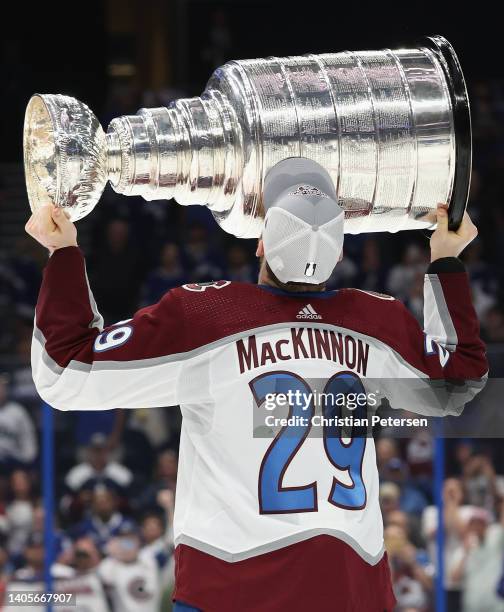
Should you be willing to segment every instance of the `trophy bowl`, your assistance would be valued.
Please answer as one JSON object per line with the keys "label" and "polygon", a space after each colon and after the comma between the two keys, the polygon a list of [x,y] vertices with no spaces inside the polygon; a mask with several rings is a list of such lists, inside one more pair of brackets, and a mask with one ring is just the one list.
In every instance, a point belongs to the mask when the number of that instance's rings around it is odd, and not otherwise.
{"label": "trophy bowl", "polygon": [[35,94],[30,100],[26,111],[23,136],[25,177],[29,201],[32,212],[45,205],[54,203],[67,211],[73,222],[89,214],[99,200],[108,179],[107,158],[107,143],[105,135],[97,119],[86,105],[71,97],[60,95]]}

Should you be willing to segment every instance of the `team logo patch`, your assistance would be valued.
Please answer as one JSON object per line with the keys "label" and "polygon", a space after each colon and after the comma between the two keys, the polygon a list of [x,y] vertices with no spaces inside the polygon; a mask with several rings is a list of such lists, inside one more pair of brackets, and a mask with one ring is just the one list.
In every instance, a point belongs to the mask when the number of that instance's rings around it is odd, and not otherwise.
{"label": "team logo patch", "polygon": [[309,185],[301,185],[294,191],[289,193],[288,195],[299,196],[315,196],[329,199],[329,196],[316,187]]}
{"label": "team logo patch", "polygon": [[203,292],[210,288],[221,289],[229,285],[232,281],[224,280],[209,282],[197,283],[190,283],[182,285],[182,288],[188,291],[197,292]]}
{"label": "team logo patch", "polygon": [[316,319],[318,320],[322,319],[322,316],[318,314],[315,310],[311,305],[312,304],[307,304],[305,307],[300,310],[296,317],[298,319],[312,320]]}

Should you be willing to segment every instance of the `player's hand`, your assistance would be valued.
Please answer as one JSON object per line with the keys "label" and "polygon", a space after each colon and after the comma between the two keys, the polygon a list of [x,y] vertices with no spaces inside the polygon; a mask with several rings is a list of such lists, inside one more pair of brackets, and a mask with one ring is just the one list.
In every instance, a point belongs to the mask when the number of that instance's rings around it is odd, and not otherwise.
{"label": "player's hand", "polygon": [[478,234],[478,230],[471,220],[467,212],[465,212],[461,223],[457,231],[450,231],[448,228],[448,211],[447,206],[443,204],[439,204],[436,212],[437,228],[432,235],[430,240],[431,258],[431,262],[444,257],[456,257],[475,239]]}
{"label": "player's hand", "polygon": [[77,231],[75,226],[69,219],[64,210],[53,205],[47,205],[40,208],[33,214],[32,214],[25,227],[26,232],[52,253],[58,249],[70,246],[77,246]]}

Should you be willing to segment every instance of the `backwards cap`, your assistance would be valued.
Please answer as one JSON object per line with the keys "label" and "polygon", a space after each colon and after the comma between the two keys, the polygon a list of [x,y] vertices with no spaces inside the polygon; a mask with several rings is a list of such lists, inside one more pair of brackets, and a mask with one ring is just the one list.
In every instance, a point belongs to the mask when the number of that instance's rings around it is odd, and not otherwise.
{"label": "backwards cap", "polygon": [[265,257],[270,269],[282,283],[294,282],[308,284],[320,284],[327,281],[339,259],[343,248],[344,235],[343,230],[344,212],[337,202],[337,196],[333,182],[328,172],[315,161],[300,157],[286,158],[275,165],[266,175],[263,193],[264,205],[266,213],[262,238],[264,243]]}

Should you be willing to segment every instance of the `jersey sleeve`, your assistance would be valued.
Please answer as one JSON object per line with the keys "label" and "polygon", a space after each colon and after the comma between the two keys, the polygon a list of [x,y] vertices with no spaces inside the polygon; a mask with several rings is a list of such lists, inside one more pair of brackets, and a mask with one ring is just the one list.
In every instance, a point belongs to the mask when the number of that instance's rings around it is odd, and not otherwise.
{"label": "jersey sleeve", "polygon": [[480,337],[479,323],[472,301],[469,280],[463,264],[459,259],[450,257],[437,260],[430,265],[425,276],[424,287],[424,330],[401,302],[395,302],[397,310],[394,315],[391,327],[399,340],[391,342],[403,359],[405,368],[417,374],[417,383],[401,378],[401,374],[388,385],[392,406],[430,415],[459,414],[465,405],[484,387],[488,372],[485,346]]}
{"label": "jersey sleeve", "polygon": [[431,264],[425,277],[424,292],[424,329],[426,337],[426,353],[432,352],[431,340],[443,349],[444,357],[439,355],[445,377],[463,380],[477,380],[483,378],[488,371],[485,346],[480,337],[479,321],[472,302],[471,291],[468,276],[461,261],[456,258],[443,258]]}
{"label": "jersey sleeve", "polygon": [[41,397],[53,407],[63,410],[100,410],[121,407],[126,408],[167,406],[179,403],[178,384],[187,365],[185,322],[182,309],[173,290],[167,293],[159,303],[139,310],[132,318],[104,328],[88,283],[84,258],[77,246],[54,251],[46,267],[36,308],[32,353],[32,369],[35,385]]}

